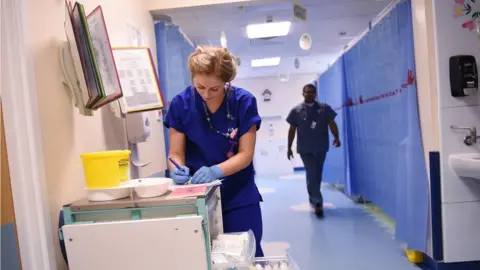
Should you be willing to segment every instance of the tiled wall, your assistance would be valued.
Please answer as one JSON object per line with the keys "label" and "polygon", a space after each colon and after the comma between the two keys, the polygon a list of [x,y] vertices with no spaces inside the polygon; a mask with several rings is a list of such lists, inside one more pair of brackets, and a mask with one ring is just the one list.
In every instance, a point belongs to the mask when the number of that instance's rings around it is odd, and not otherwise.
{"label": "tiled wall", "polygon": [[[464,0],[438,0],[433,2],[435,30],[436,63],[438,89],[441,166],[442,192],[443,238],[444,258],[445,262],[475,261],[480,259],[480,235],[478,231],[480,227],[480,181],[459,178],[450,167],[448,158],[451,154],[462,153],[480,153],[480,144],[472,146],[466,146],[463,142],[463,138],[468,134],[461,131],[452,131],[449,126],[454,125],[480,128],[480,94],[463,98],[453,98],[450,93],[449,70],[449,57],[456,55],[475,55],[477,62],[477,67],[480,60],[480,40],[475,30],[469,29],[474,11],[480,12],[480,1]],[[467,3],[474,10],[468,15],[463,15]]]}

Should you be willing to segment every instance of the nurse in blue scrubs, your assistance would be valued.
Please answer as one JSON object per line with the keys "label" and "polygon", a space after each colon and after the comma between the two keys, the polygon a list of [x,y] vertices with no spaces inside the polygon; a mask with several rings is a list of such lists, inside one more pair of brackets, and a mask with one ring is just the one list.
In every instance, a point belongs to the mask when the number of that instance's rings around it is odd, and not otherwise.
{"label": "nurse in blue scrubs", "polygon": [[227,233],[253,231],[256,239],[256,257],[263,257],[263,251],[260,244],[262,237],[262,219],[260,206],[261,196],[255,183],[254,176],[253,157],[257,131],[260,127],[261,119],[258,113],[256,100],[254,96],[246,90],[231,85],[231,81],[236,77],[236,66],[235,59],[226,48],[206,47],[198,47],[195,52],[190,55],[188,62],[189,69],[192,75],[193,85],[188,87],[182,92],[173,98],[165,122],[165,126],[170,129],[170,156],[182,166],[181,170],[169,163],[170,174],[176,184],[185,184],[191,179],[191,183],[196,184],[208,183],[217,179],[224,179],[221,186],[224,231]]}

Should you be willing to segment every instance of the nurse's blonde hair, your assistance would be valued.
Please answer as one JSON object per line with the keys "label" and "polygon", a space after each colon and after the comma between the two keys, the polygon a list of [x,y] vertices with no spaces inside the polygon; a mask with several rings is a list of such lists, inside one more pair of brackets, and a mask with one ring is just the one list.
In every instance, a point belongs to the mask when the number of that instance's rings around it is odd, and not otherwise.
{"label": "nurse's blonde hair", "polygon": [[215,76],[227,83],[231,82],[236,76],[237,72],[237,67],[236,63],[235,58],[226,48],[210,46],[200,46],[188,57],[188,66],[193,78],[196,75],[200,75]]}

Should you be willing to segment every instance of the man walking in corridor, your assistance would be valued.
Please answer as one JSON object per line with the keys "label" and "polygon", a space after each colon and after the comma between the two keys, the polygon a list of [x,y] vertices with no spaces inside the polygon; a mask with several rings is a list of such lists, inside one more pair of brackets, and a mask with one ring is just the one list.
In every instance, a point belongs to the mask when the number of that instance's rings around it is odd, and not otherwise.
{"label": "man walking in corridor", "polygon": [[298,133],[297,140],[297,151],[303,161],[306,172],[307,189],[309,197],[310,203],[315,210],[315,214],[319,217],[323,217],[323,198],[320,190],[321,186],[323,167],[326,156],[329,149],[329,128],[334,137],[333,146],[340,147],[341,143],[339,137],[338,128],[334,120],[337,114],[329,105],[316,101],[317,93],[317,89],[313,84],[304,85],[303,92],[304,102],[298,105],[291,110],[286,120],[290,125],[288,136],[288,159],[293,158],[292,146],[296,133]]}

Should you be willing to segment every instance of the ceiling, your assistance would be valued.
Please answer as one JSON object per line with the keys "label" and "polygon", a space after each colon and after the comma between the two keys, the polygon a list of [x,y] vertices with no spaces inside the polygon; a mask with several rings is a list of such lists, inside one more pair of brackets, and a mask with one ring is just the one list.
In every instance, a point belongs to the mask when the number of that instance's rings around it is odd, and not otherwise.
{"label": "ceiling", "polygon": [[[292,2],[283,0],[267,0],[244,3],[236,3],[156,11],[152,11],[153,17],[158,18],[164,15],[170,16],[175,24],[179,26],[192,41],[197,45],[207,44],[220,46],[220,35],[223,30],[226,34],[229,50],[236,56],[242,58],[238,78],[266,76],[277,76],[282,73],[290,75],[301,73],[316,73],[324,71],[330,62],[334,60],[345,45],[368,27],[368,22],[378,14],[389,4],[390,0],[303,0],[299,1],[307,10],[307,22],[302,22],[293,18]],[[253,42],[246,37],[246,25],[254,23],[262,23],[266,21],[267,16],[272,16],[273,21],[291,21],[292,25],[288,36],[276,38],[269,40],[257,40]],[[281,56],[280,65],[275,67],[252,68],[249,63],[253,59],[275,57]],[[299,46],[299,37],[305,33],[309,33],[313,41],[311,50],[303,51]],[[300,67],[296,69],[293,62],[297,57],[300,62]],[[346,32],[346,36],[341,36],[339,32]]]}

